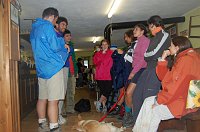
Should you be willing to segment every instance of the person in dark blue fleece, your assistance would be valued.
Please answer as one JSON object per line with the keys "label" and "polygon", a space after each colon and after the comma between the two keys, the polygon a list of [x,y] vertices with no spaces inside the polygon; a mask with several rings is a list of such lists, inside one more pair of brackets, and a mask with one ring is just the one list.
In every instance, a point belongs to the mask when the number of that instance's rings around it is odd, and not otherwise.
{"label": "person in dark blue fleece", "polygon": [[[32,25],[32,30],[30,35],[30,39],[32,47],[35,62],[36,66],[36,70],[38,78],[39,90],[39,95],[37,105],[37,111],[39,119],[39,126],[38,131],[49,131],[50,126],[50,131],[59,131],[60,129],[58,123],[58,101],[64,98],[64,86],[63,71],[63,67],[68,57],[68,52],[69,46],[66,45],[64,39],[61,37],[57,37],[54,27],[59,15],[58,10],[52,7],[49,7],[44,10],[41,18],[37,18],[36,21]],[[46,120],[46,109],[48,103],[47,111],[49,121],[49,128]]]}

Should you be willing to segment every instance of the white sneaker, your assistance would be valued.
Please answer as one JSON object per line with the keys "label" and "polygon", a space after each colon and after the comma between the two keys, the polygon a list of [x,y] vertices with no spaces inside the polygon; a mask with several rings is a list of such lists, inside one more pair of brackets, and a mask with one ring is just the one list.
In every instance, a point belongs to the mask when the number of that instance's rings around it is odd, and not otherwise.
{"label": "white sneaker", "polygon": [[97,112],[101,112],[101,102],[98,101],[94,101],[94,104],[96,107]]}
{"label": "white sneaker", "polygon": [[50,129],[50,132],[62,132],[61,127],[55,127],[57,128]]}
{"label": "white sneaker", "polygon": [[65,124],[67,122],[65,118],[63,117],[61,116],[63,115],[59,115],[58,124],[61,125]]}
{"label": "white sneaker", "polygon": [[46,122],[39,123],[38,132],[48,132],[50,130],[47,122],[45,121]]}

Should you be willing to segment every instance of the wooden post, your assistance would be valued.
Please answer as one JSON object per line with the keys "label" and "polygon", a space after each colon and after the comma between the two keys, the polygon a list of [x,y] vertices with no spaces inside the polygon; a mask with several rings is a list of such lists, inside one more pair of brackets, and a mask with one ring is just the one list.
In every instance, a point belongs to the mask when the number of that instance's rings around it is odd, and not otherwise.
{"label": "wooden post", "polygon": [[20,55],[19,50],[19,25],[11,21],[10,8],[10,4],[11,6],[10,0],[0,0],[0,132],[20,132],[20,121],[19,100],[19,96],[18,75],[18,63]]}

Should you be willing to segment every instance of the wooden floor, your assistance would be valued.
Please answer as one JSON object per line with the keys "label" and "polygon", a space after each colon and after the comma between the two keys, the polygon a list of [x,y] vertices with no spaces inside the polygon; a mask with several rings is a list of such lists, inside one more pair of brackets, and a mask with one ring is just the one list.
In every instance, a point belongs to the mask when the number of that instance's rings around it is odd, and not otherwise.
{"label": "wooden floor", "polygon": [[[76,93],[75,98],[76,102],[82,98],[89,99],[91,104],[92,109],[91,112],[85,112],[80,114],[83,119],[98,120],[103,116],[103,114],[96,112],[95,108],[93,104],[94,100],[96,100],[96,93],[93,91],[91,91],[87,88],[82,88],[80,89],[76,89]],[[37,132],[38,127],[38,123],[37,120],[38,120],[36,110],[35,110],[32,112],[26,117],[22,120],[21,124],[21,128],[22,132]],[[67,123],[64,125],[62,125],[62,132],[77,132],[77,131],[72,129],[73,126],[77,124],[78,120],[77,115],[79,114],[75,113],[77,114],[68,115],[67,118]],[[120,127],[122,126],[121,122],[120,122],[114,118],[106,118],[105,121],[108,122],[114,122],[114,125],[118,127]],[[185,132],[187,131],[169,130],[165,130],[165,132]],[[132,128],[128,128],[124,131],[127,132],[132,132]]]}
{"label": "wooden floor", "polygon": [[[83,119],[98,120],[103,116],[103,114],[96,112],[95,108],[93,104],[94,100],[96,100],[96,93],[93,91],[88,90],[88,88],[83,88],[79,89],[76,89],[76,93],[75,98],[76,102],[80,99],[82,98],[89,99],[91,104],[92,109],[91,112],[85,112],[80,114]],[[26,117],[22,120],[21,124],[21,128],[22,132],[37,132],[38,126],[38,124],[37,119],[38,121],[36,110],[35,110],[32,112]],[[62,126],[62,131],[65,132],[76,132],[76,130],[72,130],[72,127],[77,124],[78,120],[77,116],[78,114],[67,115],[67,122],[66,124]],[[118,121],[114,118],[106,118],[105,121],[108,122],[114,122],[114,125],[118,127],[122,127],[121,122]],[[126,132],[131,132],[131,128],[130,128],[125,131]]]}

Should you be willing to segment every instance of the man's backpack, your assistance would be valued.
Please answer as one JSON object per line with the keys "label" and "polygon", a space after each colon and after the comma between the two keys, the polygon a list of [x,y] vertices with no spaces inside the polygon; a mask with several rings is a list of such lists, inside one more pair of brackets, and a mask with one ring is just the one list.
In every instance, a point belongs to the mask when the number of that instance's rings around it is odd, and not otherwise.
{"label": "man's backpack", "polygon": [[87,99],[80,99],[75,105],[74,110],[78,111],[79,112],[87,112],[91,110],[91,108],[90,101]]}

